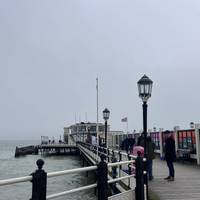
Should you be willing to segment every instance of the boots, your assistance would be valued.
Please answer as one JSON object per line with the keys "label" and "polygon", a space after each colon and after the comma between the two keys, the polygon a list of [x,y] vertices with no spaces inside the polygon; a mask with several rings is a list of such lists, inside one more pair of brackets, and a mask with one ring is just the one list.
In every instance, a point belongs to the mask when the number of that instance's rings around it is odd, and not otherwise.
{"label": "boots", "polygon": [[165,180],[172,181],[174,181],[174,177],[170,176],[167,177],[163,179]]}
{"label": "boots", "polygon": [[172,177],[171,176],[167,176],[169,177],[164,178],[164,180],[168,180]]}
{"label": "boots", "polygon": [[174,181],[174,177],[171,177],[167,180],[170,181]]}

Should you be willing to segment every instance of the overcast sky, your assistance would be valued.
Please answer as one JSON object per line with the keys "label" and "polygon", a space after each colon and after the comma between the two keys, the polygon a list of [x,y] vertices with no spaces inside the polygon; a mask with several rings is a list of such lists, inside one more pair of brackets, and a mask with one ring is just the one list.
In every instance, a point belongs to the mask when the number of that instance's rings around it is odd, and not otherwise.
{"label": "overcast sky", "polygon": [[199,104],[200,94],[199,90],[200,58],[200,29],[199,25],[200,17],[200,0],[170,0],[166,1],[152,0],[135,1],[131,0],[103,0],[99,1],[89,0],[64,0],[54,1],[48,0],[44,1],[38,0],[31,1],[23,0],[0,0],[0,139],[40,139],[40,135],[45,135],[59,137],[63,132],[63,127],[70,125],[75,122],[75,113],[77,122],[87,120],[91,122],[96,121],[96,77],[99,77],[99,118],[102,123],[102,111],[106,106],[111,112],[109,121],[112,130],[126,130],[126,124],[121,122],[122,117],[128,117],[130,131],[134,129],[138,131],[142,128],[142,103],[138,96],[137,81],[145,74],[154,81],[152,96],[148,102],[148,128],[154,127],[168,129],[172,129],[176,124],[183,128],[189,128],[190,121],[199,122]]}

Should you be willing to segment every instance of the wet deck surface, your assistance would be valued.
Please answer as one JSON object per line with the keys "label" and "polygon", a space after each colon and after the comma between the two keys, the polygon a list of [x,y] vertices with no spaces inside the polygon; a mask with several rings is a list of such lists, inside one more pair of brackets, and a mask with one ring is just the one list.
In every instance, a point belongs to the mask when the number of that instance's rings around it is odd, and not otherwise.
{"label": "wet deck surface", "polygon": [[200,167],[195,164],[185,163],[175,163],[175,181],[173,182],[169,182],[163,179],[168,175],[168,170],[166,162],[158,159],[155,159],[153,164],[154,180],[150,182],[149,183],[150,188],[159,196],[161,200],[172,200],[170,199],[176,200],[180,199],[181,200],[195,200],[200,199]]}

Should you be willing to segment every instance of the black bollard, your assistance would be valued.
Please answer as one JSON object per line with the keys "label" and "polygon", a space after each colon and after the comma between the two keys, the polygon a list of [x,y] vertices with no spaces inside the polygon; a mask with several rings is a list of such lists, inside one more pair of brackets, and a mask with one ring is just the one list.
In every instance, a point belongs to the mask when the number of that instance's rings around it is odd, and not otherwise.
{"label": "black bollard", "polygon": [[36,163],[38,167],[38,168],[35,172],[31,174],[32,176],[32,198],[29,200],[46,200],[46,196],[47,180],[47,174],[42,168],[44,164],[44,161],[42,159],[38,159]]}
{"label": "black bollard", "polygon": [[108,172],[107,163],[104,161],[105,157],[104,155],[101,155],[101,160],[99,164],[98,163],[97,176],[97,184],[98,196],[98,200],[108,200],[108,184],[107,180]]}
{"label": "black bollard", "polygon": [[138,152],[138,156],[136,160],[136,185],[135,192],[136,200],[144,200],[144,177],[143,173],[144,169],[143,164],[143,158],[141,156],[141,152]]}

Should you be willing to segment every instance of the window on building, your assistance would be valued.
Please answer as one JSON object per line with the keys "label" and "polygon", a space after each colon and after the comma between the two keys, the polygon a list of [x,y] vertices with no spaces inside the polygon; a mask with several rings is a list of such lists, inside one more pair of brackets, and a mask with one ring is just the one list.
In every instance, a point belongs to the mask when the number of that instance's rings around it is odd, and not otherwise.
{"label": "window on building", "polygon": [[91,126],[90,129],[90,131],[95,132],[96,132],[96,126]]}
{"label": "window on building", "polygon": [[104,132],[104,125],[100,125],[99,128],[99,132]]}

